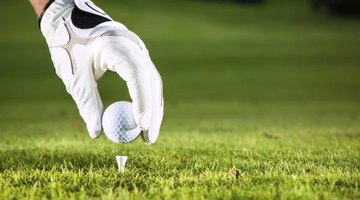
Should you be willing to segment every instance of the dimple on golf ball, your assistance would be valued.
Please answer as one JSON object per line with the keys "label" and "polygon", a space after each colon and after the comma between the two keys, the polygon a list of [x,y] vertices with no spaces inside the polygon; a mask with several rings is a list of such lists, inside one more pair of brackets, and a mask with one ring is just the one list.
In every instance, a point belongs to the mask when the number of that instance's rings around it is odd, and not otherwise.
{"label": "dimple on golf ball", "polygon": [[133,115],[132,106],[130,102],[123,101],[119,101],[112,104],[107,108],[103,114],[102,121],[103,129],[106,136],[112,141],[118,143],[127,143],[131,142],[136,139],[139,135],[141,131],[140,127],[136,123]]}

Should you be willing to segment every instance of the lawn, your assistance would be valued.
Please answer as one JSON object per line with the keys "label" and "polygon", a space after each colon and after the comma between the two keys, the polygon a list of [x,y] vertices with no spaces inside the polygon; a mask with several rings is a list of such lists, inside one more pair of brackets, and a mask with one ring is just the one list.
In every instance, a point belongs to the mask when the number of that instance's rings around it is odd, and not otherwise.
{"label": "lawn", "polygon": [[[144,1],[138,0],[106,1],[95,1],[110,15],[141,36],[147,45],[164,81],[165,115],[160,137],[155,145],[147,146],[139,139],[132,143],[124,145],[114,144],[103,135],[95,140],[90,139],[75,106],[60,80],[56,75],[44,40],[37,26],[36,18],[27,2],[16,0],[0,3],[0,37],[0,199],[245,199],[360,199],[360,20],[332,18],[321,13],[313,13],[305,1],[269,0],[264,6],[241,6],[234,4],[207,3],[203,1],[165,0]],[[99,87],[105,106],[120,100],[130,100],[125,85],[114,73],[108,73],[99,82]],[[124,174],[118,173],[115,155],[128,155],[129,159]]]}

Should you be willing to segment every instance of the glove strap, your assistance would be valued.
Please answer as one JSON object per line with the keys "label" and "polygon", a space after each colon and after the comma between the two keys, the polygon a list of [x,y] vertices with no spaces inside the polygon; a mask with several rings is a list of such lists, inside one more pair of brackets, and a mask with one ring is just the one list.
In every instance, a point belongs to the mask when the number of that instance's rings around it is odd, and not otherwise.
{"label": "glove strap", "polygon": [[43,9],[40,14],[38,20],[38,25],[40,29],[40,27],[41,21],[43,16],[45,12],[55,0],[49,0],[48,2]]}

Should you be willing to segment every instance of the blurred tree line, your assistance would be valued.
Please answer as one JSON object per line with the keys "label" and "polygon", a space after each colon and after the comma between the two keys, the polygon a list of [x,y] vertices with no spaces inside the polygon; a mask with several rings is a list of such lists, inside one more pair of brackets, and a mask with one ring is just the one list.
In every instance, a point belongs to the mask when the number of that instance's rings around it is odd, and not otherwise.
{"label": "blurred tree line", "polygon": [[[319,12],[324,12],[324,11],[333,16],[337,16],[342,17],[342,16],[349,17],[360,17],[360,0],[307,0],[311,3],[310,4],[314,11]],[[207,1],[223,3],[230,3],[228,2],[243,4],[252,4],[259,5],[272,0],[201,0],[203,1]],[[289,3],[285,1],[284,1],[284,3]]]}
{"label": "blurred tree line", "polygon": [[201,0],[204,1],[221,2],[219,3],[223,2],[232,2],[246,4],[261,4],[265,2],[265,0]]}
{"label": "blurred tree line", "polygon": [[356,17],[360,17],[360,0],[312,0],[312,6],[315,11],[320,11],[324,10],[331,15],[335,16]]}

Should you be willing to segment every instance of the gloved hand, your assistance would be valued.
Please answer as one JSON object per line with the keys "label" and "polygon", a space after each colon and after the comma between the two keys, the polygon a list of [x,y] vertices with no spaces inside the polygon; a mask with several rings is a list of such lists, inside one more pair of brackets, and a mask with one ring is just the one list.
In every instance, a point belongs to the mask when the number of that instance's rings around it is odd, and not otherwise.
{"label": "gloved hand", "polygon": [[126,81],[132,102],[135,121],[143,131],[142,136],[145,143],[152,144],[157,140],[163,116],[163,110],[164,106],[162,92],[162,83],[161,78],[156,68],[151,60],[147,49],[141,39],[135,34],[127,29],[123,24],[113,21],[108,15],[89,0],[50,0],[39,18],[40,28],[45,38],[50,50],[52,60],[56,70],[56,74],[61,78],[65,85],[67,91],[73,98],[76,103],[80,113],[87,126],[90,137],[94,138],[98,137],[102,129],[101,120],[103,112],[103,105],[97,87],[96,80],[100,79],[106,70],[110,70],[116,72],[120,77]]}

